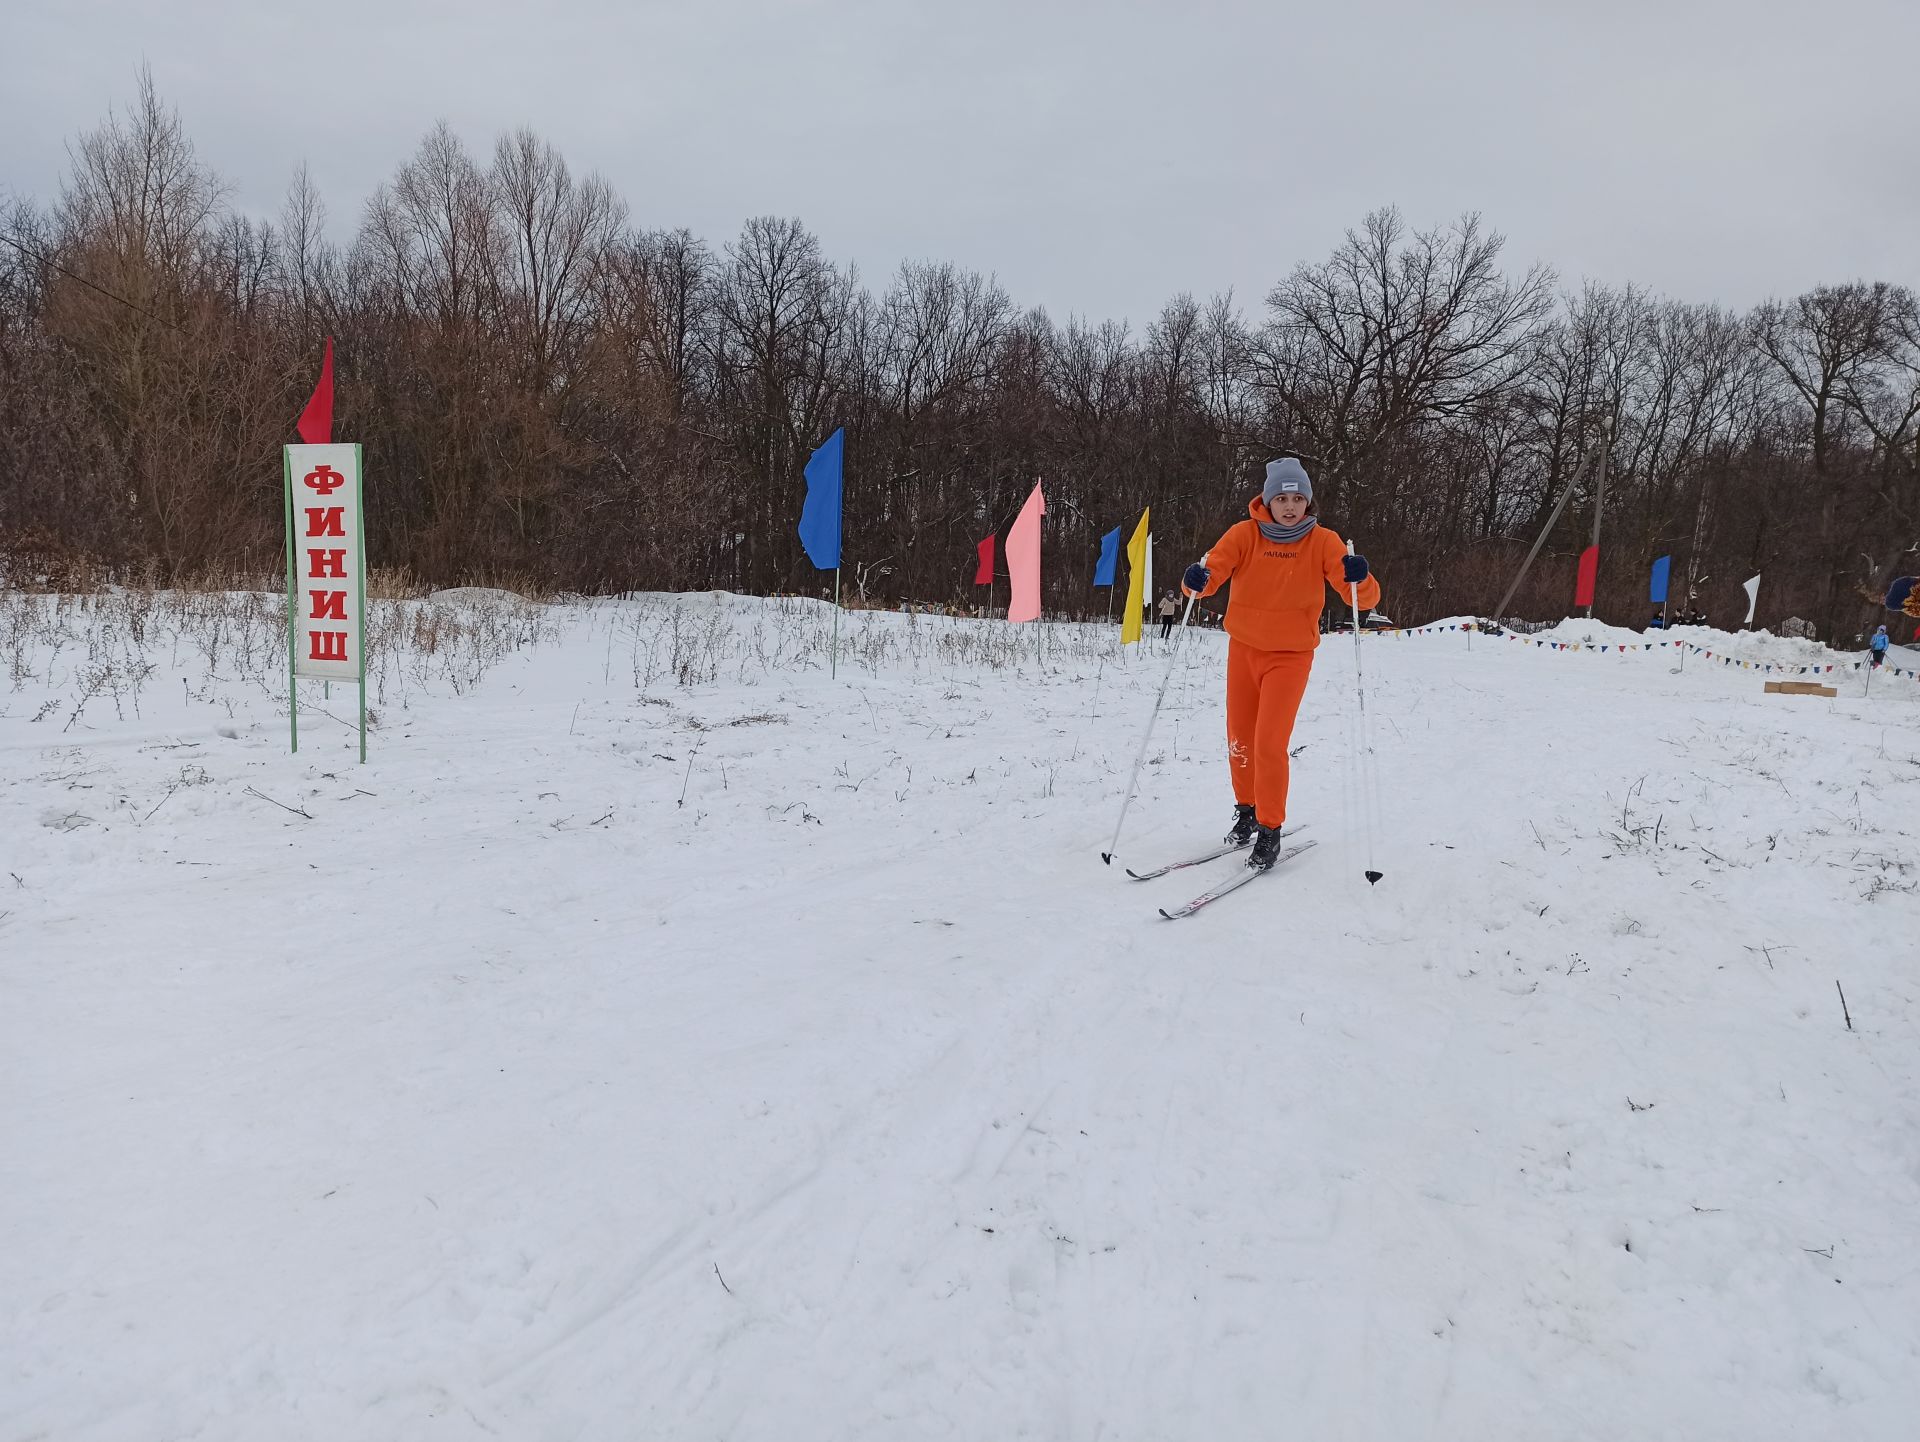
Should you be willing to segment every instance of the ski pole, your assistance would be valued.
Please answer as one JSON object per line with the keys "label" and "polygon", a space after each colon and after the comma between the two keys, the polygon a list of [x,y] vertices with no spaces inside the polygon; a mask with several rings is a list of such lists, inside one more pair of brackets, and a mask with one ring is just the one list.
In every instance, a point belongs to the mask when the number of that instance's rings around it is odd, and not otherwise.
{"label": "ski pole", "polygon": [[[1363,767],[1371,753],[1366,721],[1361,653],[1360,620],[1357,597],[1357,581],[1349,581],[1360,733],[1361,763]],[[1367,866],[1365,874],[1371,886],[1382,878],[1382,873],[1375,869],[1371,815],[1365,801],[1366,777],[1362,775],[1362,821],[1367,851]],[[1354,543],[1349,539],[1347,543],[1347,555],[1355,555]]]}
{"label": "ski pole", "polygon": [[1169,651],[1167,663],[1130,777],[1112,842],[1108,850],[1102,853],[1103,862],[1110,865],[1115,856],[1126,816],[1149,745],[1154,724],[1160,711],[1178,652],[1180,636],[1184,634],[1196,598],[1189,592],[1179,631]]}

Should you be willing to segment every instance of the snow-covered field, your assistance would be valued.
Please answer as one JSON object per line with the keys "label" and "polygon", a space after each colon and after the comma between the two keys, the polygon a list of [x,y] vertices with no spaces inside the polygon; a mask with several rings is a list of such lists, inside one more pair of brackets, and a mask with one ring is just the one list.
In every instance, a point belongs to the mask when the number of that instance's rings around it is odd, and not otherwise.
{"label": "snow-covered field", "polygon": [[[1031,628],[856,614],[831,680],[819,607],[696,596],[534,608],[471,601],[383,608],[369,765],[354,765],[351,693],[303,695],[302,750],[289,756],[272,597],[0,599],[0,1440],[683,1439],[1912,1439],[1920,1429],[1920,685],[1838,676],[1840,700],[1763,696],[1760,676],[1651,654],[1562,653],[1452,633],[1365,641],[1380,886],[1367,890],[1350,644],[1323,647],[1297,736],[1293,815],[1320,847],[1188,922],[1156,917],[1237,862],[1136,885],[1100,863],[1166,653],[1121,654],[1107,628]],[[1198,635],[1181,654],[1120,852],[1137,865],[1215,837],[1230,811],[1220,744],[1223,636]]]}

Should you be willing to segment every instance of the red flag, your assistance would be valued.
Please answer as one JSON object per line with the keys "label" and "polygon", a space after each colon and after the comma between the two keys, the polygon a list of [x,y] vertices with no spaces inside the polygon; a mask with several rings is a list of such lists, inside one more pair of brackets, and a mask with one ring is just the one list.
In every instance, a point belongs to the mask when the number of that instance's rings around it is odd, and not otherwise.
{"label": "red flag", "polygon": [[1579,563],[1574,604],[1578,606],[1589,606],[1593,604],[1597,578],[1598,546],[1589,546],[1583,551]]}
{"label": "red flag", "polygon": [[331,337],[326,337],[320,377],[311,397],[295,426],[303,442],[307,444],[325,444],[331,441],[333,402],[333,350]]}
{"label": "red flag", "polygon": [[978,563],[972,584],[979,585],[991,585],[994,578],[995,537],[990,535],[977,544]]}

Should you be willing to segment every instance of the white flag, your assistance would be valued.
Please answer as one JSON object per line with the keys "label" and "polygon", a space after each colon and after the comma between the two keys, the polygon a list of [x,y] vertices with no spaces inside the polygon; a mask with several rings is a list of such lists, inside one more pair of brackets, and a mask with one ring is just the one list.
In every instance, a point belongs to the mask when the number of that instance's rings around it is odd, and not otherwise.
{"label": "white flag", "polygon": [[1150,532],[1146,544],[1144,572],[1143,608],[1149,618],[1156,614],[1157,596],[1154,590],[1153,575],[1153,538]]}
{"label": "white flag", "polygon": [[1743,584],[1749,596],[1749,609],[1743,625],[1750,625],[1753,620],[1757,603],[1757,594],[1761,577],[1757,574]]}

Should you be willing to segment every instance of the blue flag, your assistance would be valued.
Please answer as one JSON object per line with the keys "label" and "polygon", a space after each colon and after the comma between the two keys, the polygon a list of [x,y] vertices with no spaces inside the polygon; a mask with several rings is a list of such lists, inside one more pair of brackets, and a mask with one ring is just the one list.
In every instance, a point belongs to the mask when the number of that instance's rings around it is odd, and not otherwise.
{"label": "blue flag", "polygon": [[1120,536],[1120,528],[1116,527],[1102,537],[1100,557],[1092,585],[1111,587],[1115,585]]}
{"label": "blue flag", "polygon": [[1671,556],[1662,556],[1653,563],[1650,586],[1650,601],[1655,604],[1663,604],[1667,602]]}
{"label": "blue flag", "polygon": [[839,428],[812,454],[804,469],[807,491],[797,533],[810,560],[820,570],[839,569],[842,522],[842,467],[845,430]]}

